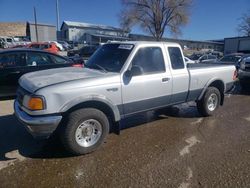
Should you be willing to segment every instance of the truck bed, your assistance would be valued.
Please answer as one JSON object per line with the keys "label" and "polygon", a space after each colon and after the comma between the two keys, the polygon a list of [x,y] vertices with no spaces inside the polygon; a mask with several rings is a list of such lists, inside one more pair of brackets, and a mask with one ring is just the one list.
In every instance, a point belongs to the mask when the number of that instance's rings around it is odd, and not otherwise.
{"label": "truck bed", "polygon": [[[208,64],[202,63],[198,63],[196,64],[191,64],[187,65],[190,76],[190,78],[189,89],[191,93],[199,93],[202,88],[206,88],[206,86],[210,85],[214,80],[214,79],[222,81],[225,85],[231,83],[229,82],[233,82],[233,78],[235,67],[236,66],[224,64],[206,63]],[[194,95],[191,98],[193,99],[198,96]]]}
{"label": "truck bed", "polygon": [[193,63],[195,64],[191,63],[189,64],[187,64],[187,68],[190,69],[205,68],[217,67],[226,66],[232,66],[232,64],[228,64],[216,63]]}

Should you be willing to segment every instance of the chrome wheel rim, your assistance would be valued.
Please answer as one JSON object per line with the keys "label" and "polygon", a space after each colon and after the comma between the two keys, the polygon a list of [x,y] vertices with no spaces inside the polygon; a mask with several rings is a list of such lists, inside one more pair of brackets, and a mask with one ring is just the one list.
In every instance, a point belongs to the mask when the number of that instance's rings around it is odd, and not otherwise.
{"label": "chrome wheel rim", "polygon": [[208,99],[207,106],[208,104],[208,110],[210,111],[214,111],[216,108],[218,104],[218,96],[217,95],[213,93],[213,95],[212,93]]}
{"label": "chrome wheel rim", "polygon": [[92,146],[97,143],[100,138],[102,134],[102,128],[101,123],[94,119],[88,119],[81,123],[77,128],[75,132],[75,139],[78,144],[83,147],[88,147]]}

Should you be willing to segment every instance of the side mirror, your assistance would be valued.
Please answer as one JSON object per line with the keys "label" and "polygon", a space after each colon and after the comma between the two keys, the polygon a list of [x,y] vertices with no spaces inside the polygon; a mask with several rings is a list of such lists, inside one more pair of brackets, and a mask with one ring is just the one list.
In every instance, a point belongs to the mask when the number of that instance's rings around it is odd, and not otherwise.
{"label": "side mirror", "polygon": [[124,74],[125,77],[130,78],[132,77],[132,73],[131,70],[127,70]]}

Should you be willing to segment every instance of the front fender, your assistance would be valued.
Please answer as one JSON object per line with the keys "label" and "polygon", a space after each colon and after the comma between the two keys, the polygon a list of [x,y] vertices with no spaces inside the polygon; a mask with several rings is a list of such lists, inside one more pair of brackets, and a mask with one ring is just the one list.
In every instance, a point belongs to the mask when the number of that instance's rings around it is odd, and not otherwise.
{"label": "front fender", "polygon": [[102,95],[91,95],[89,96],[82,96],[74,99],[70,101],[63,105],[63,106],[60,110],[60,112],[66,112],[73,107],[77,105],[85,102],[94,101],[101,102],[105,104],[111,108],[109,109],[112,109],[114,115],[115,121],[119,121],[121,118],[119,110],[116,104],[115,106],[109,99]]}

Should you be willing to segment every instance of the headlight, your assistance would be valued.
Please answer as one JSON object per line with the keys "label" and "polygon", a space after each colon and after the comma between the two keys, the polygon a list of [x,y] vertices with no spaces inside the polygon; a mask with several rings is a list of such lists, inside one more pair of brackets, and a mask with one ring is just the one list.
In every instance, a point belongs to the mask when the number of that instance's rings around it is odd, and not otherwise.
{"label": "headlight", "polygon": [[45,102],[44,97],[40,96],[33,96],[25,95],[23,101],[23,105],[30,110],[44,110],[46,105],[45,106]]}
{"label": "headlight", "polygon": [[242,61],[240,64],[240,68],[244,70],[245,68],[245,61]]}

